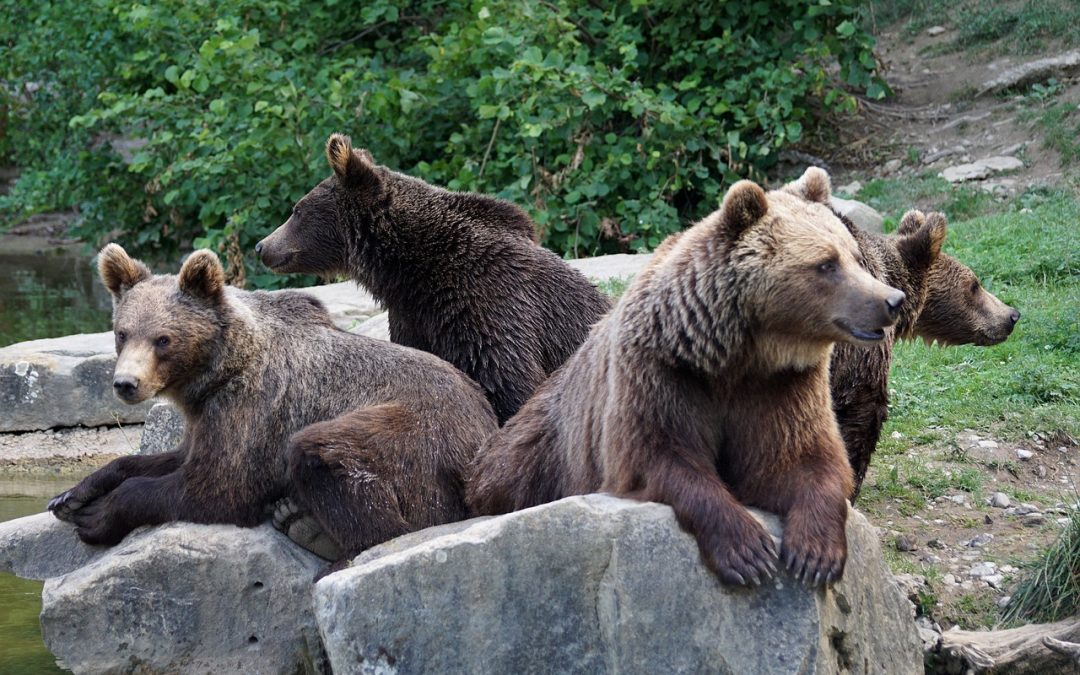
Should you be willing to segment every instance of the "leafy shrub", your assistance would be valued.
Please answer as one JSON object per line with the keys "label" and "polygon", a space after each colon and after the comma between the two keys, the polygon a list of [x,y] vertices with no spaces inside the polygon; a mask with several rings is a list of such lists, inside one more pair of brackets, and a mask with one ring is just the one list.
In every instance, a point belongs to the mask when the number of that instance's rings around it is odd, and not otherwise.
{"label": "leafy shrub", "polygon": [[[878,98],[887,92],[874,74],[873,39],[861,29],[855,0],[708,2],[591,3],[583,0],[536,2],[438,0],[306,3],[301,0],[162,0],[155,2],[1,0],[0,77],[6,84],[0,107],[0,150],[25,171],[10,196],[0,201],[7,216],[76,204],[82,214],[76,233],[96,242],[113,235],[141,254],[167,256],[191,245],[210,245],[230,254],[234,267],[257,240],[285,218],[292,203],[327,172],[320,149],[330,131],[347,131],[381,163],[454,189],[494,193],[530,208],[547,245],[567,256],[652,248],[681,225],[713,209],[727,183],[770,167],[781,148],[799,141],[815,110],[851,106],[851,90]],[[250,268],[247,279],[257,285],[273,284],[274,278]],[[146,143],[121,149],[122,138]]]}

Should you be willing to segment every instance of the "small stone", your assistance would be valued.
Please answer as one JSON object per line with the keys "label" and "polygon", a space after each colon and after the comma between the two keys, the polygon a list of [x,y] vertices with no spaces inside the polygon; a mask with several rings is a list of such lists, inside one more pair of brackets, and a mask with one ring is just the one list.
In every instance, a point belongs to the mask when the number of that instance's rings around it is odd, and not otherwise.
{"label": "small stone", "polygon": [[1037,527],[1043,525],[1045,522],[1045,516],[1040,513],[1031,513],[1023,518],[1022,523],[1025,527]]}
{"label": "small stone", "polygon": [[898,551],[905,552],[915,551],[918,547],[917,538],[913,535],[907,534],[903,534],[896,537],[895,542],[895,546]]}
{"label": "small stone", "polygon": [[1011,600],[1011,595],[1006,595],[1001,597],[997,600],[995,604],[999,609],[1003,609],[1007,607],[1007,606]]}
{"label": "small stone", "polygon": [[938,539],[932,539],[927,542],[927,546],[931,548],[938,549],[943,549],[946,547],[945,544]]}
{"label": "small stone", "polygon": [[942,560],[940,557],[932,554],[924,554],[920,556],[920,559],[923,563],[931,565],[937,565],[941,564]]}
{"label": "small stone", "polygon": [[1009,496],[1002,492],[994,492],[988,503],[993,507],[998,508],[1007,508],[1012,504]]}
{"label": "small stone", "polygon": [[983,562],[972,567],[969,571],[968,576],[975,578],[981,578],[992,575],[996,573],[996,564],[992,562]]}
{"label": "small stone", "polygon": [[1008,564],[1001,566],[1000,571],[1005,574],[1011,574],[1017,571],[1017,567]]}
{"label": "small stone", "polygon": [[989,543],[994,539],[993,535],[989,533],[981,533],[968,542],[968,546],[975,548],[984,546]]}
{"label": "small stone", "polygon": [[999,447],[998,442],[991,440],[981,440],[977,443],[979,447],[985,449],[995,449]]}
{"label": "small stone", "polygon": [[882,166],[882,170],[883,174],[888,175],[894,173],[900,169],[903,164],[902,160],[898,159],[893,159],[888,161]]}
{"label": "small stone", "polygon": [[967,499],[966,495],[962,494],[952,495],[945,496],[945,499],[959,505],[964,505],[967,503]]}
{"label": "small stone", "polygon": [[1033,470],[1037,478],[1045,478],[1047,474],[1047,470],[1045,466],[1041,465],[1036,465]]}
{"label": "small stone", "polygon": [[955,576],[950,573],[946,573],[948,574],[943,575],[942,580],[943,584],[950,585],[955,585],[957,581]]}
{"label": "small stone", "polygon": [[897,440],[903,438],[903,434],[901,432],[897,431],[893,431],[890,435],[891,439]]}
{"label": "small stone", "polygon": [[984,524],[988,525],[992,525],[994,521],[993,520],[991,516],[987,514],[984,514]]}
{"label": "small stone", "polygon": [[935,37],[942,34],[946,32],[946,28],[940,25],[936,25],[927,29],[926,34],[930,37]]}
{"label": "small stone", "polygon": [[1017,506],[1006,509],[1006,515],[1017,516],[1025,516],[1029,514],[1040,512],[1040,508],[1035,505],[1030,503],[1022,503]]}
{"label": "small stone", "polygon": [[1019,459],[1025,461],[1029,460],[1035,455],[1032,451],[1024,449],[1017,449],[1016,454]]}
{"label": "small stone", "polygon": [[837,188],[837,192],[843,193],[850,197],[855,197],[863,187],[861,181],[856,180]]}
{"label": "small stone", "polygon": [[999,574],[993,574],[984,577],[981,579],[985,582],[991,587],[996,589],[1000,589],[1003,582],[1003,575]]}

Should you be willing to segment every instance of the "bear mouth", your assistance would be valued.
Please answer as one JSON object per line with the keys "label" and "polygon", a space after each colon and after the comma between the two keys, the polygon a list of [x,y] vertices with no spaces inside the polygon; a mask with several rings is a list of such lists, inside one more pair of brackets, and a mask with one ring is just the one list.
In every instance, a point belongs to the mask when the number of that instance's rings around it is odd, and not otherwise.
{"label": "bear mouth", "polygon": [[262,262],[269,268],[275,271],[279,271],[288,266],[292,261],[294,257],[293,252],[283,252],[285,253],[275,254],[264,253],[262,257]]}
{"label": "bear mouth", "polygon": [[841,320],[835,320],[835,325],[858,341],[863,342],[877,342],[883,340],[885,336],[885,330],[882,328],[870,331],[850,326]]}

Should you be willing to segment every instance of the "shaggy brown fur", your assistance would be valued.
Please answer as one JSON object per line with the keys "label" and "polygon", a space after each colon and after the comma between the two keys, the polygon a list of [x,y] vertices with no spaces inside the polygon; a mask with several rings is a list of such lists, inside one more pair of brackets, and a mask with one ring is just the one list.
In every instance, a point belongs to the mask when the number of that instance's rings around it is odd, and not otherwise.
{"label": "shaggy brown fur", "polygon": [[[497,428],[493,412],[477,386],[450,365],[429,354],[338,330],[316,298],[297,292],[246,292],[224,287],[224,272],[216,256],[207,250],[193,253],[176,276],[156,276],[112,243],[100,254],[100,276],[114,298],[113,321],[118,357],[113,384],[120,399],[134,404],[160,394],[176,404],[186,419],[185,435],[176,450],[161,455],[124,457],[109,463],[48,505],[58,518],[75,523],[79,537],[88,543],[114,545],[135,527],[176,520],[253,526],[264,519],[270,502],[291,493],[317,519],[345,556],[409,530],[465,518],[462,473],[481,442]],[[289,489],[290,465],[295,489]]]}
{"label": "shaggy brown fur", "polygon": [[297,203],[290,218],[255,247],[265,264],[278,273],[299,272],[349,276],[362,284],[388,308],[391,340],[441,356],[478,382],[487,394],[501,423],[514,414],[544,379],[564,362],[585,339],[591,326],[611,305],[581,274],[535,243],[533,224],[524,212],[509,203],[480,195],[450,192],[376,165],[368,152],[353,149],[348,137],[336,134],[328,138],[327,156],[334,173]]}
{"label": "shaggy brown fur", "polygon": [[842,340],[872,343],[882,339],[903,301],[902,293],[875,280],[858,264],[859,251],[850,234],[825,205],[804,198],[828,199],[828,176],[811,168],[798,185],[799,196],[779,191],[767,194],[748,180],[732,186],[720,209],[663,247],[666,252],[639,274],[612,312],[599,322],[584,345],[478,453],[468,488],[469,504],[480,514],[502,513],[577,494],[599,491],[672,505],[679,523],[697,538],[705,563],[727,583],[757,582],[773,570],[775,553],[771,538],[740,504],[757,506],[785,517],[782,556],[796,577],[819,584],[840,577],[846,558],[845,524],[851,472],[831,408],[827,368],[833,342]]}

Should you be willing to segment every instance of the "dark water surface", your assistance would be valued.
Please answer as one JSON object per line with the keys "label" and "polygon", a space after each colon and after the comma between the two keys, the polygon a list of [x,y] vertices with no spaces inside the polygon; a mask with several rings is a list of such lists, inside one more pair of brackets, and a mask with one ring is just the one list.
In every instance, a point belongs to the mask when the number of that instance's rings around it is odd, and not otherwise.
{"label": "dark water surface", "polygon": [[44,245],[31,251],[15,245],[10,238],[0,239],[0,347],[22,341],[80,333],[102,332],[109,329],[111,304],[108,293],[97,280],[91,257],[82,247],[60,247]]}
{"label": "dark water surface", "polygon": [[[57,667],[55,660],[42,641],[39,620],[43,582],[25,580],[6,574],[0,574],[0,673],[7,675],[30,675],[67,672]],[[0,479],[0,522],[41,512],[50,497],[70,487],[78,479],[70,478],[28,479]]]}

